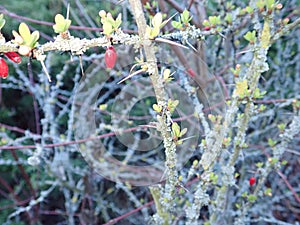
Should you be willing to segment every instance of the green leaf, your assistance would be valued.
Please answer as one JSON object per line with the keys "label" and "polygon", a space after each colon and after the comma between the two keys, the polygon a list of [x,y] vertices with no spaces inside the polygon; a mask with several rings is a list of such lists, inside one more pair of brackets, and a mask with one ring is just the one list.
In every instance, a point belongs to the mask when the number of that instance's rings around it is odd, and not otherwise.
{"label": "green leaf", "polygon": [[180,126],[175,122],[173,123],[172,124],[172,130],[174,134],[174,136],[178,138],[179,136],[180,138]]}
{"label": "green leaf", "polygon": [[261,9],[262,8],[266,5],[265,4],[264,0],[261,0],[256,2],[257,7]]}
{"label": "green leaf", "polygon": [[112,26],[115,24],[115,20],[111,17],[107,17],[106,20],[106,22],[110,23]]}
{"label": "green leaf", "polygon": [[189,16],[191,15],[190,14],[189,11],[185,9],[181,15],[181,19],[183,23],[187,23],[193,18]]}
{"label": "green leaf", "polygon": [[262,168],[263,167],[263,163],[261,162],[259,162],[255,164],[257,166],[255,167]]}
{"label": "green leaf", "polygon": [[247,13],[251,14],[255,11],[254,10],[252,7],[248,6],[247,6],[245,10],[246,10]]}
{"label": "green leaf", "polygon": [[268,196],[272,196],[272,189],[271,188],[267,188],[264,192],[264,194]]}
{"label": "green leaf", "polygon": [[232,23],[233,17],[232,19],[232,14],[228,13],[225,18],[225,21],[229,23],[230,25]]}
{"label": "green leaf", "polygon": [[269,161],[271,165],[273,165],[279,161],[279,159],[277,158],[269,158],[268,161]]}
{"label": "green leaf", "polygon": [[178,29],[182,28],[182,26],[181,22],[173,21],[172,20],[171,24],[174,28]]}
{"label": "green leaf", "polygon": [[209,19],[210,24],[215,26],[216,25],[221,24],[221,21],[220,16],[209,16],[208,21]]}
{"label": "green leaf", "polygon": [[279,125],[277,126],[280,131],[283,132],[286,127],[286,124],[282,123],[281,124],[277,124]]}
{"label": "green leaf", "polygon": [[249,31],[244,35],[244,38],[252,44],[254,44],[256,41],[256,31],[255,30],[251,31],[253,32]]}
{"label": "green leaf", "polygon": [[162,107],[156,104],[152,104],[154,105],[152,106],[154,110],[155,111],[159,113],[162,111]]}
{"label": "green leaf", "polygon": [[59,26],[55,24],[54,26],[53,24],[53,29],[55,33],[62,33],[63,31],[62,27]]}
{"label": "green leaf", "polygon": [[252,203],[256,201],[257,197],[257,196],[250,194],[252,195],[248,195],[247,200],[248,198],[248,201]]}
{"label": "green leaf", "polygon": [[31,33],[29,28],[26,24],[22,22],[19,26],[19,33],[20,35],[23,39],[26,44],[30,42],[31,40]]}
{"label": "green leaf", "polygon": [[263,98],[263,97],[266,93],[266,91],[260,92],[260,89],[258,88],[257,87],[254,91],[253,96],[255,99],[262,98]]}
{"label": "green leaf", "polygon": [[171,113],[173,113],[176,107],[178,106],[179,102],[178,100],[171,101],[173,100],[169,99],[168,102],[168,107]]}
{"label": "green leaf", "polygon": [[158,13],[154,16],[152,20],[152,24],[154,28],[160,28],[160,27],[162,23],[162,13],[158,12],[160,13]]}
{"label": "green leaf", "polygon": [[181,130],[180,134],[179,138],[180,137],[184,136],[187,132],[187,128],[183,128],[185,129]]}
{"label": "green leaf", "polygon": [[34,31],[31,35],[31,39],[27,46],[34,48],[36,44],[37,40],[38,41],[40,34],[39,36],[39,31]]}
{"label": "green leaf", "polygon": [[68,30],[71,24],[71,20],[67,19],[69,20],[65,20],[65,31]]}
{"label": "green leaf", "polygon": [[160,28],[158,27],[153,27],[155,28],[151,28],[150,37],[150,39],[153,39],[158,36],[160,32]]}
{"label": "green leaf", "polygon": [[207,26],[207,27],[211,25],[209,21],[208,20],[204,20],[202,24],[204,25],[202,26]]}
{"label": "green leaf", "polygon": [[266,106],[262,104],[262,106],[261,104],[258,110],[261,112],[265,110],[266,110],[267,107]]}
{"label": "green leaf", "polygon": [[113,28],[111,23],[107,22],[106,21],[103,25],[103,32],[105,35],[109,35],[113,32]]}
{"label": "green leaf", "polygon": [[270,138],[268,139],[268,143],[270,147],[274,147],[277,143],[277,142]]}
{"label": "green leaf", "polygon": [[275,1],[273,0],[266,0],[266,5],[268,9],[272,9],[274,7]]}
{"label": "green leaf", "polygon": [[65,19],[63,15],[59,14],[58,13],[55,17],[55,23],[58,25],[64,24]]}
{"label": "green leaf", "polygon": [[54,32],[57,33],[61,33],[66,32],[69,28],[71,24],[71,20],[67,19],[64,18],[61,14],[57,14],[55,17],[55,25],[53,25]]}
{"label": "green leaf", "polygon": [[103,111],[107,109],[107,104],[100,104],[99,107],[99,109]]}

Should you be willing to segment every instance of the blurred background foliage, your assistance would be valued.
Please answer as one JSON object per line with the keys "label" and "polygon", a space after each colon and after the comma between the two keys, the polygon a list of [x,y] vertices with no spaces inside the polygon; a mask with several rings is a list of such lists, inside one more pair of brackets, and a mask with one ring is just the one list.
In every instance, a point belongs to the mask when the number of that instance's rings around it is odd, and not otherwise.
{"label": "blurred background foliage", "polygon": [[[151,201],[151,195],[146,187],[133,188],[128,184],[116,184],[103,178],[90,168],[77,151],[70,151],[68,161],[63,167],[51,168],[51,163],[35,166],[28,165],[27,158],[33,153],[28,150],[6,150],[0,151],[0,175],[2,182],[0,186],[0,224],[101,224],[137,208]],[[270,70],[264,74],[260,82],[260,87],[268,92],[263,100],[286,99],[296,98],[300,100],[299,91],[300,70],[299,66],[300,56],[300,36],[299,29],[295,29],[275,43],[271,48],[268,59]],[[66,14],[67,1],[61,0],[48,0],[16,1],[11,0],[0,2],[1,10],[6,10],[19,16],[5,15],[6,23],[3,32],[7,40],[12,39],[11,30],[17,30],[20,22],[25,22],[33,29],[39,30],[42,36],[40,44],[53,40],[54,34],[51,26],[25,21],[20,16],[44,22],[53,22],[57,13]],[[231,85],[233,78],[228,67],[233,67],[237,62],[247,64],[252,54],[237,55],[246,48],[247,42],[243,39],[243,35],[254,27],[248,21],[225,40],[217,36],[210,37],[203,43],[206,54],[205,61],[210,71],[223,77],[227,84]],[[268,110],[252,119],[247,139],[251,143],[257,143],[249,147],[243,156],[245,162],[251,165],[241,174],[256,170],[255,165],[260,159],[266,157],[260,151],[267,151],[267,139],[277,137],[280,133],[276,126],[280,123],[290,123],[293,109],[291,104],[284,104],[279,101],[267,106]],[[14,88],[1,88],[1,96],[0,123],[35,133],[37,132],[34,107],[34,94]],[[123,28],[130,29],[134,28],[128,6],[118,1],[82,0],[71,0],[70,5],[70,17],[74,26],[100,28],[99,10],[103,9],[116,15],[122,11],[124,20]],[[274,172],[266,185],[273,188],[273,196],[279,196],[253,211],[254,218],[259,218],[259,210],[270,210],[273,217],[288,224],[295,224],[300,221],[300,208],[282,179]],[[292,145],[291,150],[286,152],[285,157],[288,163],[283,169],[286,177],[299,196],[300,191],[299,182],[299,144],[299,137]],[[214,15],[225,15],[226,4],[231,4],[237,7],[245,8],[250,1],[223,1],[211,0],[205,6],[207,16]],[[56,75],[60,73],[65,64],[70,61],[70,54],[55,52],[48,61],[55,84]],[[300,6],[300,0],[282,1],[284,6],[283,10],[277,14],[278,20],[287,17],[292,21],[299,16]],[[154,208],[148,207],[116,224],[146,224],[149,220],[149,215],[153,214]],[[74,76],[79,64],[76,59],[64,74],[62,89],[71,95],[74,87]],[[11,220],[7,217],[18,210],[20,206],[26,206],[32,200],[44,196],[40,192],[48,190],[55,182],[59,184],[27,213],[20,213]],[[1,127],[1,145],[6,145],[6,139],[12,140],[22,136],[22,132],[17,132]],[[66,112],[58,121],[59,134],[62,140],[66,137],[69,116]],[[99,31],[91,31],[71,29],[71,34],[81,38],[94,38],[100,35]],[[10,76],[15,76],[20,70],[27,74],[28,66],[25,58],[20,66],[9,65],[11,71]],[[47,149],[45,153],[49,161],[66,150],[64,146],[57,148]],[[38,76],[43,73],[39,64],[33,61],[31,65],[34,80],[38,83]],[[94,53],[103,54],[105,49],[92,49],[87,52],[88,57]],[[144,111],[136,106],[134,115],[144,115]],[[179,196],[176,200],[180,206],[180,201],[189,200],[184,196]],[[186,2],[172,0],[177,4],[186,7]],[[252,222],[251,224],[275,224],[272,222]],[[32,145],[33,141],[25,140],[22,145]],[[200,15],[192,11],[195,18],[201,21]],[[169,4],[167,9],[171,12],[177,11]],[[207,210],[204,209],[201,219],[205,220]],[[44,111],[39,109],[38,113],[42,119]],[[84,60],[82,65],[87,66],[90,62]],[[65,103],[66,99],[60,99],[61,104]],[[70,209],[73,203],[75,210]],[[8,83],[2,79],[3,84]],[[118,89],[114,88],[116,94]]]}

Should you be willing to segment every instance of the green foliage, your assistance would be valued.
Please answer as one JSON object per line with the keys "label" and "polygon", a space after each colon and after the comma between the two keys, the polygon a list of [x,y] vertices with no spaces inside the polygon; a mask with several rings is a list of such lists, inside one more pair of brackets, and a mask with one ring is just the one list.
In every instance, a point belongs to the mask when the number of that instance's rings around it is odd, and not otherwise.
{"label": "green foliage", "polygon": [[192,16],[190,16],[190,12],[189,11],[185,9],[180,15],[179,19],[177,20],[179,21],[172,21],[171,23],[174,28],[179,29],[184,29],[182,28],[187,27],[189,26],[189,22],[192,20]]}
{"label": "green foliage", "polygon": [[151,39],[153,39],[157,36],[159,35],[161,27],[163,26],[163,18],[162,13],[159,13],[155,14],[153,18],[151,20],[151,26],[147,26],[146,31],[147,36]]}
{"label": "green foliage", "polygon": [[254,29],[252,32],[250,31],[247,32],[244,36],[245,39],[251,43],[249,44],[254,44],[256,41],[256,32]]}
{"label": "green foliage", "polygon": [[208,19],[209,22],[212,27],[214,27],[221,24],[221,17],[219,16],[209,16]]}
{"label": "green foliage", "polygon": [[71,24],[71,20],[67,19],[64,18],[63,15],[59,14],[58,13],[55,17],[55,24],[53,26],[54,32],[57,33],[62,33],[66,32],[69,28]]}
{"label": "green foliage", "polygon": [[6,21],[5,20],[3,14],[0,14],[0,32],[1,30],[5,24]]}
{"label": "green foliage", "polygon": [[113,19],[111,13],[107,13],[103,10],[102,9],[99,13],[100,19],[101,17],[101,22],[103,26],[103,33],[106,35],[110,35],[115,31],[117,31],[122,22],[121,14],[118,15],[116,19]]}

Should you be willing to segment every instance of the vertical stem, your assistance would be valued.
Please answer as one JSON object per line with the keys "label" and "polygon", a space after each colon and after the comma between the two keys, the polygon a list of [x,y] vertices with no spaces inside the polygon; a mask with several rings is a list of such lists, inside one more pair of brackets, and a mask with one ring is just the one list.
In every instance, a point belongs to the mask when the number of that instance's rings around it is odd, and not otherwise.
{"label": "vertical stem", "polygon": [[[138,28],[138,32],[145,52],[146,61],[149,75],[152,82],[158,105],[163,107],[165,114],[157,116],[159,129],[163,138],[164,145],[165,149],[166,158],[167,176],[167,180],[165,188],[165,192],[163,197],[164,201],[164,207],[165,212],[170,211],[172,207],[171,202],[172,204],[174,196],[176,189],[175,189],[177,182],[177,174],[176,165],[177,161],[176,154],[176,146],[172,138],[171,128],[171,123],[168,118],[170,118],[171,114],[167,109],[167,104],[168,96],[164,88],[164,83],[162,77],[159,76],[155,53],[151,40],[144,39],[145,37],[147,24],[143,11],[142,5],[140,0],[129,0]],[[161,218],[165,225],[167,222],[167,218]],[[170,221],[170,214],[168,219]]]}

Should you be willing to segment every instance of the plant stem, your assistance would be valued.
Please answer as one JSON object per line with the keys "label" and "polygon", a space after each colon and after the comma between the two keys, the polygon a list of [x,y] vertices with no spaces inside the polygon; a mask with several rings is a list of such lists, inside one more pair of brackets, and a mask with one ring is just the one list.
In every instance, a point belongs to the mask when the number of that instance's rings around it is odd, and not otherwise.
{"label": "plant stem", "polygon": [[[164,110],[163,115],[157,116],[159,129],[163,138],[164,145],[165,149],[166,158],[167,176],[167,180],[165,188],[165,193],[163,197],[165,204],[163,208],[167,213],[172,207],[171,202],[174,202],[173,199],[176,189],[175,189],[177,182],[177,174],[176,165],[177,161],[176,154],[176,146],[172,138],[171,128],[171,121],[167,118],[171,118],[171,114],[167,108],[167,104],[168,96],[164,88],[164,83],[162,77],[159,76],[155,53],[151,40],[144,39],[146,34],[146,29],[147,25],[142,6],[140,0],[129,0],[133,13],[135,17],[138,28],[138,32],[145,52],[146,62],[148,70],[149,75],[152,82],[158,105],[162,106]],[[166,224],[166,218],[160,218],[164,220],[164,224]]]}

